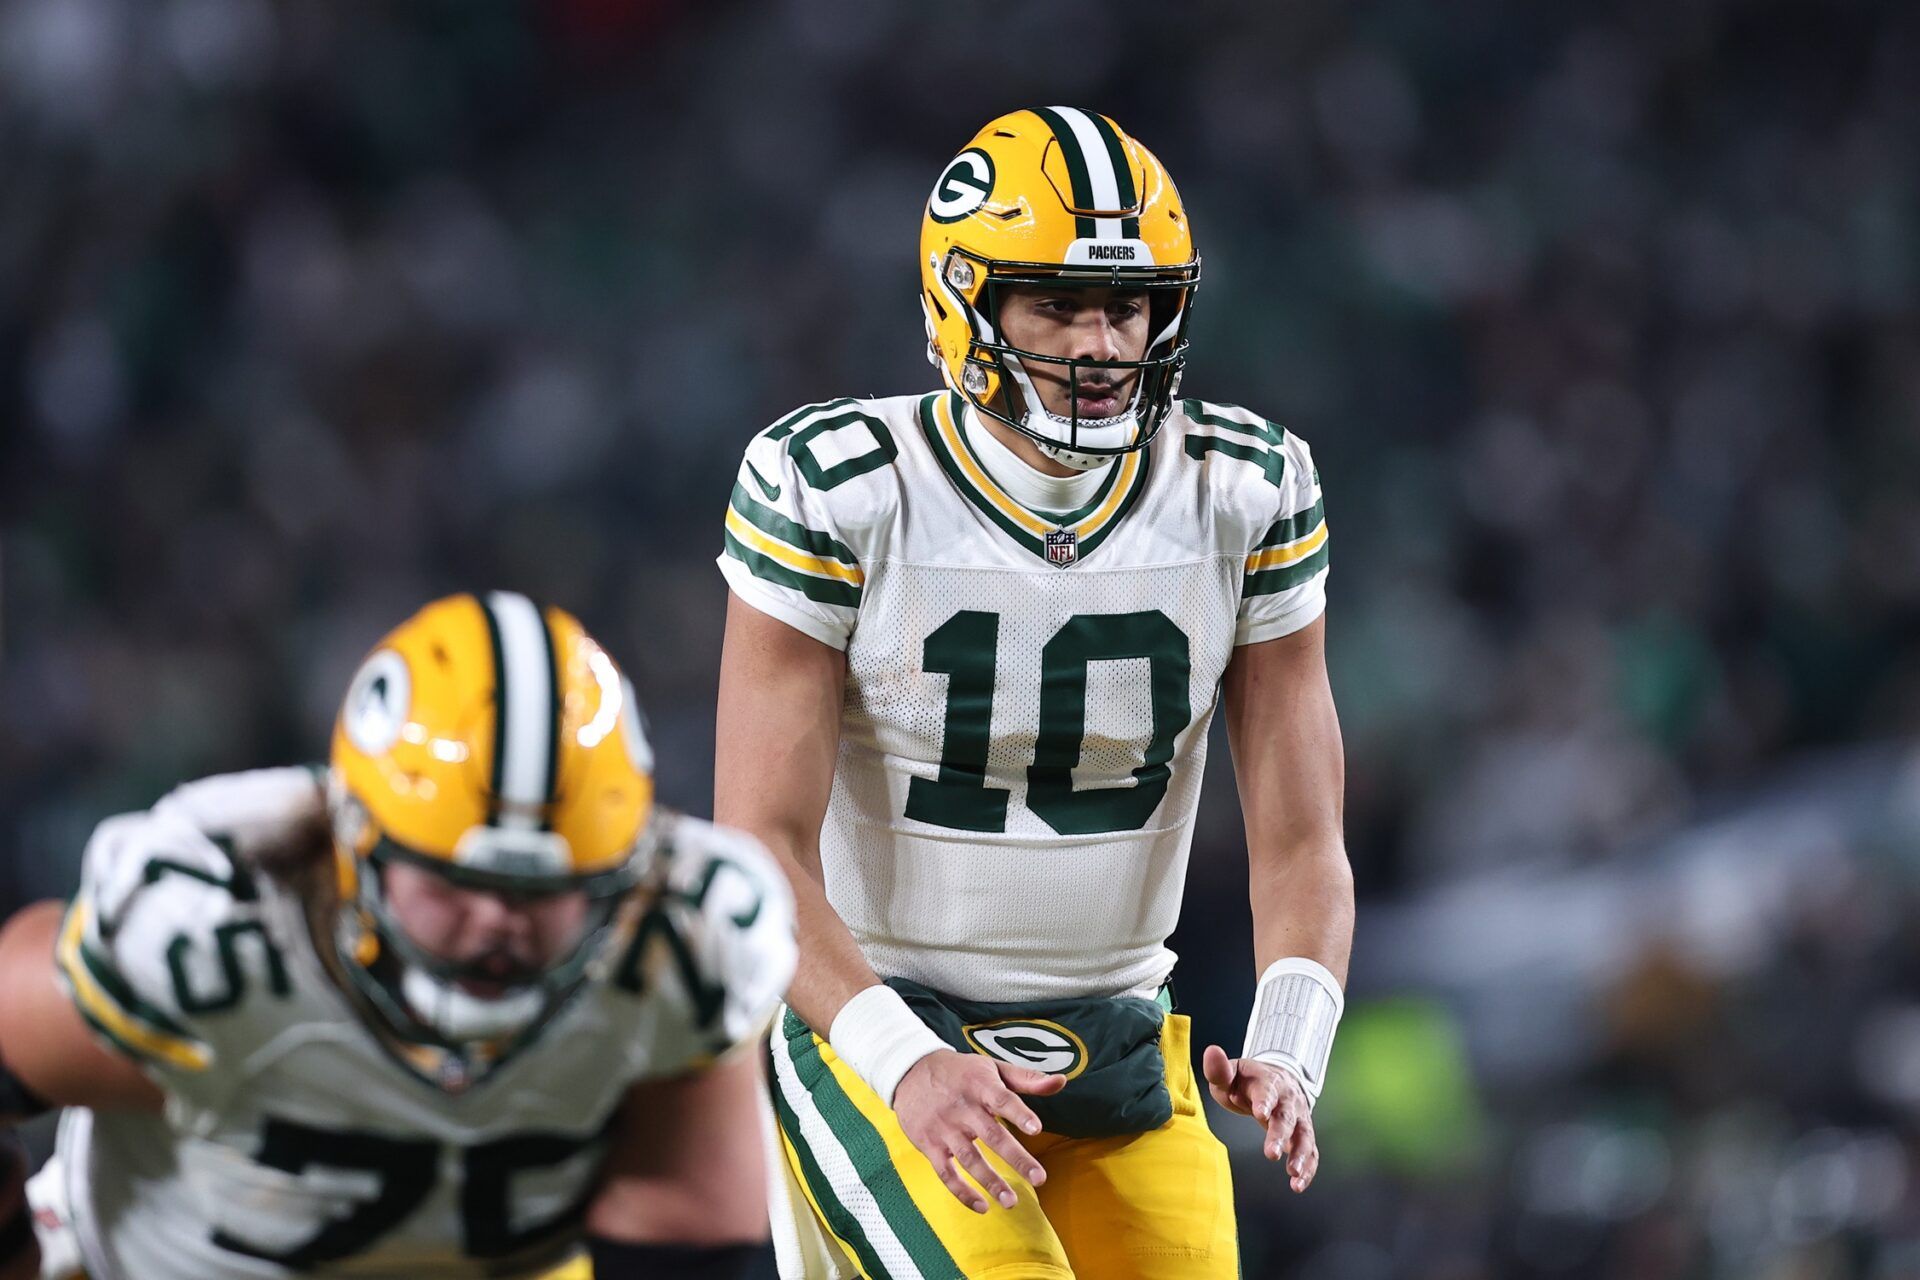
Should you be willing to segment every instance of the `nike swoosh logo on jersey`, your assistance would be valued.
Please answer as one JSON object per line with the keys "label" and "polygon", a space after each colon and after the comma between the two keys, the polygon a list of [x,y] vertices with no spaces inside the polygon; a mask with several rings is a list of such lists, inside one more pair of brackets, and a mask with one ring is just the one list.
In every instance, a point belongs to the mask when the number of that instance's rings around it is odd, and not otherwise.
{"label": "nike swoosh logo on jersey", "polygon": [[770,485],[753,466],[749,460],[745,465],[768,501],[777,501],[781,493],[780,486]]}

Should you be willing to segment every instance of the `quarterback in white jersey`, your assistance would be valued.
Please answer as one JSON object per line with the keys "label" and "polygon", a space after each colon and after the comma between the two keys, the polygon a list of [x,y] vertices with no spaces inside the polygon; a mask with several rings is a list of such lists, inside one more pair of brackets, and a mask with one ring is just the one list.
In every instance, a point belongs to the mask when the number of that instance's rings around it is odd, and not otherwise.
{"label": "quarterback in white jersey", "polygon": [[1305,442],[1249,410],[1176,396],[1199,267],[1184,207],[1158,160],[1104,116],[1060,106],[1013,113],[987,124],[936,181],[923,224],[921,267],[930,353],[948,386],[922,396],[822,402],[786,416],[751,441],[731,496],[720,565],[732,592],[720,696],[716,815],[762,837],[796,883],[802,961],[770,1057],[797,1227],[784,1241],[788,1276],[1232,1277],[1238,1262],[1225,1155],[1200,1112],[1184,1017],[1170,1011],[1166,987],[1211,719],[1224,702],[1246,820],[1260,990],[1240,1054],[1208,1048],[1204,1076],[1221,1104],[1256,1117],[1296,1191],[1310,1183],[1319,1159],[1310,1121],[1339,1014],[1352,925],[1352,885],[1341,836],[1342,751],[1322,656],[1328,540],[1317,471]]}
{"label": "quarterback in white jersey", "polygon": [[[737,1277],[765,1230],[754,1056],[728,1052],[764,1028],[793,969],[792,904],[783,876],[751,837],[661,809],[652,802],[651,756],[630,684],[569,615],[497,592],[436,602],[385,639],[356,675],[340,715],[330,769],[286,768],[223,776],[179,787],[150,810],[105,821],[86,848],[80,891],[63,914],[30,907],[0,933],[0,983],[31,996],[0,1011],[0,1117],[63,1104],[55,1162],[35,1184],[43,1225],[69,1229],[91,1280],[216,1280],[297,1276],[477,1277],[587,1274],[586,1245],[598,1277]],[[19,1239],[0,1276],[27,1274],[30,1240]]]}

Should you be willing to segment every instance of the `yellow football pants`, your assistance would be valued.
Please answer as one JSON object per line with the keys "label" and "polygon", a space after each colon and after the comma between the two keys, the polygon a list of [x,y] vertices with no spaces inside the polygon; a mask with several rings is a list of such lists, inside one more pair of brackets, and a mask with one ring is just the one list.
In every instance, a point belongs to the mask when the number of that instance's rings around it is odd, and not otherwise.
{"label": "yellow football pants", "polygon": [[592,1271],[590,1259],[583,1253],[560,1267],[543,1275],[540,1280],[592,1280]]}
{"label": "yellow football pants", "polygon": [[1234,1280],[1239,1273],[1228,1153],[1207,1127],[1190,1060],[1188,1017],[1168,1014],[1161,1035],[1173,1108],[1173,1118],[1153,1131],[1121,1137],[1072,1139],[1045,1133],[1021,1140],[1047,1172],[1036,1190],[991,1152],[986,1155],[1019,1196],[1017,1206],[978,1215],[955,1199],[907,1137],[894,1114],[819,1037],[790,1046],[776,1022],[770,1085],[785,1158],[818,1223],[865,1280]]}

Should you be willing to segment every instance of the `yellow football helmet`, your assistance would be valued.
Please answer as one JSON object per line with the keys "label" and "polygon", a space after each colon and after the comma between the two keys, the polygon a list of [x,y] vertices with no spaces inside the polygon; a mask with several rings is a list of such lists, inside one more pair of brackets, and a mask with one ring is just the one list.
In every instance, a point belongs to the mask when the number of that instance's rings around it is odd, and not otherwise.
{"label": "yellow football helmet", "polygon": [[[329,791],[339,892],[334,957],[360,995],[400,1036],[454,1052],[517,1038],[558,1011],[625,927],[619,907],[648,869],[653,811],[652,756],[631,684],[573,616],[509,592],[460,595],[433,602],[387,636],[364,661],[349,686],[333,734]],[[576,942],[535,981],[488,1000],[461,991],[458,969],[424,952],[392,918],[382,887],[383,870],[395,862],[411,863],[458,885],[523,897],[583,890],[589,906]],[[463,1083],[471,1070],[435,1058],[435,1073]]]}
{"label": "yellow football helmet", "polygon": [[[1105,116],[1065,106],[1016,111],[988,123],[944,169],[928,200],[921,236],[922,300],[932,361],[975,408],[1034,439],[1049,455],[1083,469],[1148,444],[1169,413],[1187,354],[1185,332],[1201,271],[1185,209],[1166,170],[1152,154]],[[1136,361],[1065,361],[1011,346],[998,337],[998,290],[1008,284],[1062,285],[1141,288],[1150,302],[1150,338],[1143,358]],[[1076,393],[1067,417],[1046,411],[1028,375],[1035,362],[1060,365],[1071,388],[1081,367],[1136,369],[1135,396],[1122,414],[1107,419],[1082,419]]]}

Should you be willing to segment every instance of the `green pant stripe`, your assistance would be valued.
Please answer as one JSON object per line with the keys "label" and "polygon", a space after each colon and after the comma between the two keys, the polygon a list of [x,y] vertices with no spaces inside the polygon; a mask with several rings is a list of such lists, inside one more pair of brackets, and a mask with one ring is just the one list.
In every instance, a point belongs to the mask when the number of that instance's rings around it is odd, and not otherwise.
{"label": "green pant stripe", "polygon": [[799,591],[816,602],[853,608],[859,607],[861,595],[860,587],[837,580],[820,578],[792,570],[737,540],[731,532],[723,531],[725,550],[744,564],[755,576]]}
{"label": "green pant stripe", "polygon": [[884,1138],[843,1090],[809,1034],[788,1040],[795,1072],[834,1135],[848,1153],[884,1217],[912,1259],[923,1280],[966,1280],[961,1271],[906,1189],[894,1165]]}
{"label": "green pant stripe", "polygon": [[1288,566],[1257,572],[1246,577],[1243,596],[1247,598],[1288,590],[1309,580],[1328,566],[1328,547],[1324,543],[1318,550],[1300,561]]}
{"label": "green pant stripe", "polygon": [[783,1093],[770,1041],[768,1054],[769,1090],[780,1127],[798,1158],[801,1174],[834,1234],[854,1250],[869,1280],[892,1280],[857,1219],[839,1199],[830,1181],[825,1175],[804,1135],[798,1117]]}

